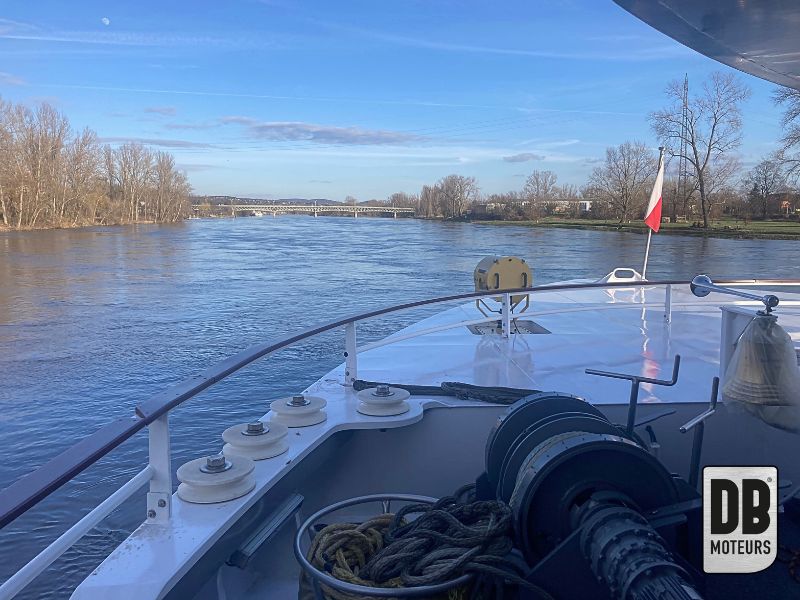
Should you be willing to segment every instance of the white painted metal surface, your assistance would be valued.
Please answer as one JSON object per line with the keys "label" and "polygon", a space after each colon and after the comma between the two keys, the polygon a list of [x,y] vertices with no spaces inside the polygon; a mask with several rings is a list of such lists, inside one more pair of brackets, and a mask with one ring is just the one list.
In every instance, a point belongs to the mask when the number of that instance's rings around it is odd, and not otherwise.
{"label": "white painted metal surface", "polygon": [[[478,336],[453,323],[478,322],[482,317],[473,304],[459,306],[422,321],[386,339],[386,344],[358,353],[357,370],[361,379],[399,383],[433,385],[448,381],[576,393],[597,404],[625,403],[628,389],[614,381],[590,377],[582,372],[587,367],[637,373],[652,377],[666,375],[677,352],[683,355],[680,383],[673,388],[642,386],[640,402],[706,402],[707,384],[719,368],[720,314],[718,300],[697,299],[682,287],[668,290],[654,286],[642,289],[572,290],[536,294],[531,309],[524,315],[550,330],[552,334]],[[258,462],[255,467],[256,489],[244,497],[219,505],[192,505],[175,498],[172,520],[163,527],[141,526],[76,591],[73,597],[79,599],[113,595],[117,600],[155,598],[166,592],[256,501],[311,452],[338,430],[405,427],[423,418],[424,409],[437,406],[456,408],[468,404],[454,399],[412,396],[408,413],[386,417],[372,417],[358,413],[358,399],[344,370],[356,368],[356,357],[349,351],[347,361],[319,380],[306,391],[327,400],[328,420],[299,431],[300,435],[290,435],[288,452],[277,458]],[[781,323],[797,342],[800,338],[800,297],[782,292]],[[355,328],[347,332],[348,350],[355,346]],[[700,390],[697,399],[686,395],[693,387]],[[736,305],[755,308],[755,303],[743,302]],[[671,311],[671,322],[664,318]]]}
{"label": "white painted metal surface", "polygon": [[[625,391],[613,382],[588,377],[582,370],[591,367],[658,377],[677,352],[685,356],[680,379],[691,389],[701,388],[720,367],[720,314],[714,300],[694,298],[684,287],[647,286],[636,288],[538,290],[524,318],[534,320],[551,334],[511,334],[512,315],[508,294],[499,318],[501,335],[472,335],[466,325],[489,321],[471,304],[456,307],[405,329],[381,341],[357,349],[355,322],[345,326],[345,362],[308,389],[327,403],[332,418],[297,432],[290,440],[287,454],[255,466],[255,491],[211,509],[172,497],[169,435],[167,414],[150,424],[150,465],[72,528],[4,585],[0,597],[12,596],[6,590],[19,590],[86,532],[87,523],[96,523],[133,492],[132,484],[152,477],[146,522],[101,565],[75,592],[75,598],[107,597],[156,598],[167,592],[237,520],[257,501],[317,447],[339,430],[400,428],[421,420],[424,409],[437,406],[455,408],[471,405],[451,398],[412,397],[408,413],[378,417],[359,414],[352,384],[355,378],[429,386],[453,380],[480,385],[568,391],[585,397],[592,402],[611,406],[625,402]],[[800,345],[800,295],[795,288],[782,287],[779,315],[796,346]],[[639,399],[645,403],[695,401],[685,395],[687,386],[650,389],[645,385]],[[730,313],[755,310],[760,305],[750,302],[729,303]]]}
{"label": "white painted metal surface", "polygon": [[352,383],[358,378],[357,369],[357,344],[356,323],[349,323],[345,328],[345,385],[352,386]]}
{"label": "white painted metal surface", "polygon": [[153,468],[148,465],[141,471],[80,520],[10,578],[0,588],[0,599],[12,598],[29,584],[40,573],[57,559],[87,533],[151,479],[154,474]]}
{"label": "white painted metal surface", "polygon": [[504,338],[508,338],[510,334],[511,330],[511,295],[505,292],[502,297],[502,306],[501,310],[502,322],[502,334]]}
{"label": "white painted metal surface", "polygon": [[149,438],[149,463],[153,473],[147,498],[147,523],[165,523],[170,519],[173,487],[172,481],[171,448],[169,426],[169,415],[167,414],[154,421],[148,428]]}

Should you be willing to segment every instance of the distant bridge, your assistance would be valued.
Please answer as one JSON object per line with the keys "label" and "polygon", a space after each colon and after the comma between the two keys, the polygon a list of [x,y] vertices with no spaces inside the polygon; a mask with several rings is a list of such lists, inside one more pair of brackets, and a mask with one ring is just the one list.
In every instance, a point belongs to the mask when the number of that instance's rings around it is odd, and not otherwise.
{"label": "distant bridge", "polygon": [[[414,209],[410,208],[387,206],[368,206],[358,205],[354,206],[340,205],[300,205],[278,204],[219,204],[211,207],[211,211],[217,214],[228,214],[232,216],[243,213],[251,215],[260,213],[275,216],[288,213],[300,213],[311,214],[315,217],[321,214],[344,214],[356,217],[360,214],[376,214],[391,215],[395,218],[399,215],[414,215]],[[192,207],[196,213],[200,211],[200,206],[196,205]]]}

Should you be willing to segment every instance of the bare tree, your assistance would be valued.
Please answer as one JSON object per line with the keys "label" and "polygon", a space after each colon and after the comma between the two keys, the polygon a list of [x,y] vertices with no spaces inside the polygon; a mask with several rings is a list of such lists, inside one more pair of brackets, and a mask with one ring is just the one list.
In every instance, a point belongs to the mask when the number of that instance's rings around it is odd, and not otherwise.
{"label": "bare tree", "polygon": [[741,142],[741,104],[750,96],[750,91],[734,74],[714,72],[704,84],[700,93],[688,99],[685,123],[683,116],[683,101],[684,93],[683,82],[675,80],[668,85],[666,92],[670,105],[650,115],[651,127],[662,140],[672,156],[681,156],[682,141],[686,149],[683,156],[691,167],[696,181],[704,227],[708,227],[709,197],[707,174],[713,165],[738,148]]}
{"label": "bare tree", "polygon": [[547,214],[553,214],[557,213],[575,217],[581,216],[582,212],[580,201],[580,192],[576,186],[572,184],[565,184],[563,185],[558,185],[553,188],[551,200],[546,200],[544,204],[544,209]]}
{"label": "bare tree", "polygon": [[13,196],[11,190],[7,187],[13,184],[13,170],[11,154],[13,151],[13,137],[10,125],[11,105],[7,104],[0,97],[0,217],[4,226],[8,227],[10,222],[10,206]]}
{"label": "bare tree", "polygon": [[769,212],[769,201],[771,196],[787,190],[787,177],[783,162],[774,155],[762,160],[748,172],[744,179],[744,183],[748,191],[748,200],[751,205],[751,212],[758,212],[765,220]]}
{"label": "bare tree", "polygon": [[444,216],[448,218],[460,218],[465,212],[469,204],[476,200],[478,193],[478,187],[474,177],[468,177],[457,175],[448,175],[440,180],[436,185],[435,189],[437,198]]}
{"label": "bare tree", "polygon": [[781,124],[784,128],[784,133],[781,139],[783,146],[777,158],[783,163],[788,177],[800,177],[800,90],[787,88],[779,88],[773,96],[776,103],[785,106],[786,110],[781,119]]}
{"label": "bare tree", "polygon": [[713,218],[720,213],[719,205],[724,204],[728,196],[719,192],[731,187],[736,183],[737,176],[741,171],[741,163],[737,155],[730,155],[721,157],[709,166],[704,177],[707,200],[707,209],[709,218]]}
{"label": "bare tree", "polygon": [[69,166],[65,174],[65,193],[61,206],[59,219],[62,223],[66,220],[70,225],[74,226],[82,222],[94,222],[101,191],[99,187],[99,166],[101,154],[98,149],[96,133],[88,129],[84,129],[71,140],[66,147],[64,156],[65,164]]}
{"label": "bare tree", "polygon": [[417,196],[405,193],[406,192],[398,192],[390,195],[387,200],[388,204],[393,207],[407,207],[416,208],[418,201]]}
{"label": "bare tree", "polygon": [[436,192],[433,186],[424,185],[419,195],[418,202],[418,215],[424,217],[432,217],[437,216],[437,204]]}
{"label": "bare tree", "polygon": [[484,199],[485,213],[489,216],[503,220],[520,220],[529,216],[526,209],[529,201],[519,192],[515,191],[507,192],[489,195]]}
{"label": "bare tree", "polygon": [[531,214],[537,212],[543,209],[545,204],[554,199],[557,181],[557,175],[551,171],[544,171],[534,170],[527,179],[523,189],[523,195],[530,204]]}
{"label": "bare tree", "polygon": [[619,146],[607,148],[605,162],[593,171],[587,192],[596,197],[622,223],[629,220],[630,216],[641,209],[644,204],[652,179],[656,176],[657,162],[656,158],[643,142],[627,141]]}
{"label": "bare tree", "polygon": [[115,149],[97,144],[96,134],[88,129],[73,134],[66,117],[46,103],[33,108],[0,101],[0,224],[11,227],[57,227],[110,222],[128,222],[141,220],[174,221],[188,215],[190,187],[185,175],[175,168],[174,159],[166,153],[154,153],[140,144],[126,144]]}

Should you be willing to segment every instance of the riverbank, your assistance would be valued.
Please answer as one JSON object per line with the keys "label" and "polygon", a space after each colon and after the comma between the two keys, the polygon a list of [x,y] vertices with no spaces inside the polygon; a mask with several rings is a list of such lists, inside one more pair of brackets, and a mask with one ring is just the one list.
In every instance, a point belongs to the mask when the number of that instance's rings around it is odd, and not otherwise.
{"label": "riverbank", "polygon": [[[800,223],[788,221],[748,221],[721,220],[712,222],[707,230],[688,223],[663,223],[659,233],[669,234],[738,239],[758,239],[791,240],[800,239]],[[471,222],[478,224],[501,226],[543,227],[552,228],[616,231],[645,234],[648,229],[644,222],[632,222],[620,224],[616,221],[606,220],[569,219],[550,217],[534,221],[520,221],[476,220]]]}
{"label": "riverbank", "polygon": [[[659,233],[667,234],[734,239],[800,240],[800,222],[782,221],[748,221],[721,220],[712,222],[708,229],[693,226],[689,223],[663,223]],[[537,220],[474,220],[466,218],[459,221],[483,225],[593,230],[625,232],[640,234],[647,234],[647,226],[642,222],[621,223],[611,220],[567,219],[550,217]],[[57,229],[76,229],[94,227],[119,227],[132,225],[155,224],[159,223],[151,220],[142,220],[137,222],[84,224],[34,227],[26,226],[19,228],[6,226],[0,223],[0,234],[21,231],[41,231]],[[173,222],[159,222],[160,224],[171,225],[184,222],[185,219]],[[418,218],[427,221],[444,221],[440,218]]]}
{"label": "riverbank", "polygon": [[18,227],[6,226],[0,222],[0,233],[35,231],[64,230],[82,229],[98,227],[121,227],[133,225],[150,225],[154,224],[171,225],[178,223],[182,223],[185,219],[175,221],[164,221],[142,220],[127,222],[101,223],[84,223],[60,225],[24,226]]}

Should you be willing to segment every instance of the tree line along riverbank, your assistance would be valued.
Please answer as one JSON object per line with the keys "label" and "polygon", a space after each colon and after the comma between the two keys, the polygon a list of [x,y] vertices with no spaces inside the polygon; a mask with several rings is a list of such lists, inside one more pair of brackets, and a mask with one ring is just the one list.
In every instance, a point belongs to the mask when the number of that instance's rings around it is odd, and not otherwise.
{"label": "tree line along riverbank", "polygon": [[[740,239],[800,240],[800,222],[786,220],[745,222],[732,219],[725,219],[711,222],[707,228],[700,227],[693,223],[663,223],[658,234],[675,235],[684,235]],[[644,222],[636,222],[620,223],[614,220],[598,220],[551,217],[541,219],[512,221],[471,219],[471,222],[482,225],[536,227],[550,227],[572,229],[615,231],[646,234],[648,229]]]}
{"label": "tree line along riverbank", "polygon": [[[795,235],[793,226],[760,226],[760,222],[800,221],[800,91],[781,87],[774,92],[773,101],[784,109],[781,138],[774,141],[778,150],[759,157],[752,168],[746,169],[740,152],[744,119],[742,108],[750,95],[749,87],[733,73],[713,72],[699,86],[684,79],[670,82],[666,87],[663,107],[647,115],[653,137],[647,141],[629,140],[606,148],[605,157],[585,159],[595,165],[583,185],[560,184],[555,171],[535,169],[529,172],[522,188],[499,193],[481,195],[476,178],[450,175],[416,193],[397,192],[387,199],[396,206],[415,206],[418,216],[494,221],[527,222],[549,226],[556,224],[575,227],[629,229],[628,223],[643,217],[659,166],[659,154],[653,146],[662,145],[665,164],[665,177],[662,191],[663,213],[678,232],[696,235],[752,236]],[[502,157],[510,163],[545,162],[548,156],[527,151]]]}
{"label": "tree line along riverbank", "polygon": [[0,100],[0,229],[37,229],[150,222],[167,223],[181,221],[190,214],[189,196],[191,189],[185,174],[176,167],[174,157],[167,152],[153,151],[139,143],[126,143],[116,147],[100,143],[96,133],[89,128],[74,132],[67,117],[45,102],[33,108]]}

